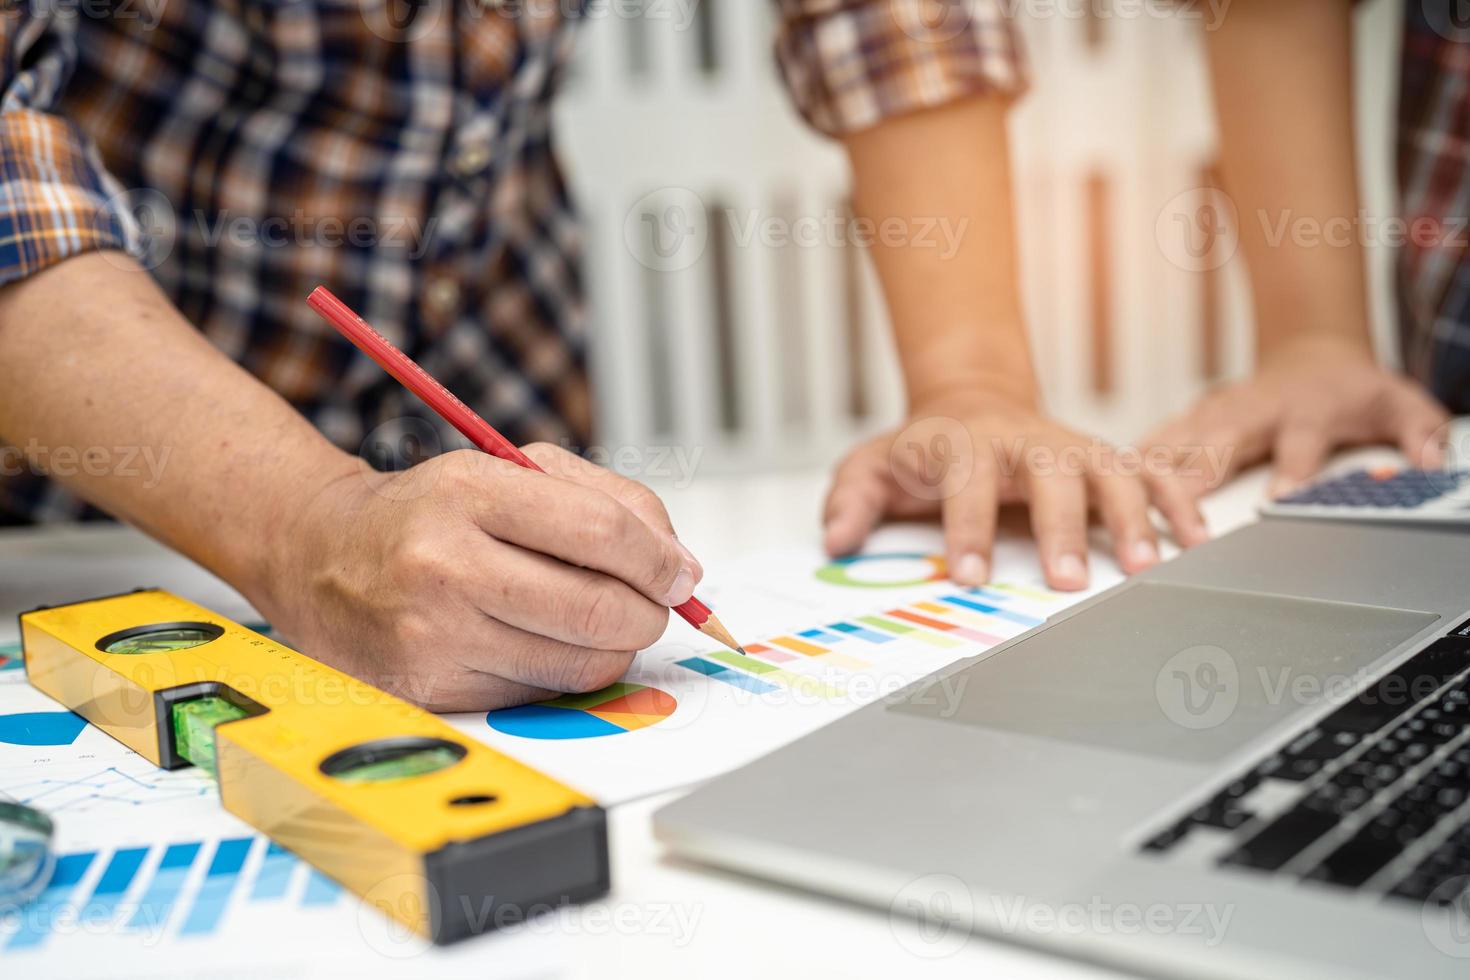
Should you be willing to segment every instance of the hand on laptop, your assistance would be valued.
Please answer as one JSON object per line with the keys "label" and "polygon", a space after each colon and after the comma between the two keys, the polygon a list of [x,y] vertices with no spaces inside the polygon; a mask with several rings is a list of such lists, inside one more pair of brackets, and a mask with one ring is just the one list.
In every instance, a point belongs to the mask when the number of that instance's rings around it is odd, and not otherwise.
{"label": "hand on laptop", "polygon": [[1167,467],[1150,466],[1146,458],[1067,429],[1043,416],[1033,404],[1003,396],[975,395],[937,401],[916,411],[902,430],[879,437],[857,448],[840,464],[824,508],[825,546],[833,556],[854,552],[882,519],[942,518],[950,574],[959,584],[978,585],[989,580],[998,506],[1005,503],[1028,502],[1047,584],[1061,590],[1078,590],[1087,586],[1087,534],[1089,509],[1098,511],[1109,530],[1120,565],[1131,574],[1158,562],[1157,538],[1148,516],[1151,501],[1166,516],[1182,544],[1201,543],[1208,535],[1193,498]]}
{"label": "hand on laptop", "polygon": [[[1155,451],[1165,450],[1174,457],[1181,484],[1196,499],[1248,466],[1270,459],[1275,467],[1269,495],[1280,497],[1315,476],[1336,448],[1380,442],[1398,447],[1413,466],[1432,469],[1444,466],[1448,415],[1416,382],[1378,365],[1370,351],[1355,341],[1324,337],[1303,337],[1290,341],[1266,358],[1253,378],[1215,390],[1184,414],[1159,429],[1144,443]],[[1189,465],[1190,460],[1214,459],[1214,465]]]}

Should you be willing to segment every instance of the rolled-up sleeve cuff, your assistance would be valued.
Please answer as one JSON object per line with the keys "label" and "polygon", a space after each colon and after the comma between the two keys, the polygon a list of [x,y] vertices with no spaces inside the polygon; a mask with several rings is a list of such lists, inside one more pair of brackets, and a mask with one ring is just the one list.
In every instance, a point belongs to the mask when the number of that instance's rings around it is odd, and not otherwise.
{"label": "rolled-up sleeve cuff", "polygon": [[888,117],[940,105],[976,94],[1018,95],[1025,87],[1023,61],[1013,22],[999,0],[779,0],[782,20],[777,42],[777,60],[788,89],[803,117],[819,131],[838,136],[869,128]]}
{"label": "rolled-up sleeve cuff", "polygon": [[0,284],[18,280],[71,257],[93,250],[119,249],[140,258],[143,250],[137,223],[125,204],[126,196],[102,167],[94,147],[74,124],[64,118],[30,109],[0,113]]}

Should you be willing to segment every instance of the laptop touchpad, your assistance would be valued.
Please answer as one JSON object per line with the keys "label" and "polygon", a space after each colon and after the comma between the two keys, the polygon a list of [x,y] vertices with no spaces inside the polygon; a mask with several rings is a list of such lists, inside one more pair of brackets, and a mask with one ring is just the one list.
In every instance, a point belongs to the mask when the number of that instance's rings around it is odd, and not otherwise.
{"label": "laptop touchpad", "polygon": [[1141,582],[1087,610],[1044,629],[1003,652],[922,687],[892,710],[909,715],[1195,762],[1209,762],[1225,756],[1301,708],[1339,701],[1351,694],[1375,661],[1438,619],[1432,613]]}

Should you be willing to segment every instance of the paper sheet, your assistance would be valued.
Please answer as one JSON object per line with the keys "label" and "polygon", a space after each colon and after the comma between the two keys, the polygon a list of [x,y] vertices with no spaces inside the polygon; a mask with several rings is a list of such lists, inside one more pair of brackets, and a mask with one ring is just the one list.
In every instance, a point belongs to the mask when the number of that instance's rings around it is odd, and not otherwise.
{"label": "paper sheet", "polygon": [[930,557],[938,536],[917,531],[888,537],[881,550],[850,564],[831,564],[812,548],[765,554],[721,566],[698,590],[701,596],[752,651],[747,659],[728,652],[676,620],[660,644],[640,655],[621,686],[601,694],[508,711],[451,717],[460,730],[585,791],[606,805],[696,783],[748,763],[856,709],[893,693],[959,659],[976,656],[1117,580],[1100,561],[1091,592],[1064,596],[1045,590],[1028,548],[998,554],[999,585],[966,591],[936,577]]}
{"label": "paper sheet", "polygon": [[[220,809],[212,781],[194,771],[164,773],[27,686],[16,654],[0,647],[0,790],[50,812],[57,824],[58,873],[47,893],[23,914],[0,918],[0,961],[7,976],[126,977],[471,977],[546,975],[565,967],[570,936],[592,935],[615,901],[561,910],[488,938],[440,951],[411,936]],[[606,805],[710,778],[781,746],[960,657],[972,656],[1076,600],[1043,591],[1028,546],[1007,544],[997,553],[997,571],[1008,587],[967,592],[931,578],[937,534],[903,531],[880,538],[875,547],[892,557],[833,568],[809,550],[767,554],[722,566],[699,590],[728,625],[759,648],[749,664],[734,666],[707,640],[676,622],[660,645],[641,655],[619,690],[557,706],[493,715],[457,716],[459,729],[590,792]],[[151,578],[197,596],[166,567],[146,567]],[[64,578],[63,563],[47,566],[47,580]],[[117,566],[109,572],[132,580],[133,570]],[[1103,570],[1097,588],[1117,579]]]}

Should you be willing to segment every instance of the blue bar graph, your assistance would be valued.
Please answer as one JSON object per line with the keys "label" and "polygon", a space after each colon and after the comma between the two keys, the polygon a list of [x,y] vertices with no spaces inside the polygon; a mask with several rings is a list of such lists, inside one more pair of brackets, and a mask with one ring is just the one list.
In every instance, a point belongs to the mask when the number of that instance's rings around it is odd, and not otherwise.
{"label": "blue bar graph", "polygon": [[959,596],[944,597],[941,601],[957,606],[979,612],[1022,625],[1029,627],[1040,625],[1044,620],[1040,618],[1019,613]]}
{"label": "blue bar graph", "polygon": [[166,849],[150,883],[128,922],[128,929],[160,930],[167,921],[191,868],[201,849],[200,842],[172,844]]}
{"label": "blue bar graph", "polygon": [[277,900],[286,895],[297,860],[288,850],[270,841],[249,895],[250,902]]}
{"label": "blue bar graph", "polygon": [[68,900],[75,887],[83,878],[96,856],[95,851],[65,855],[58,858],[48,884],[39,896],[25,908],[20,918],[20,928],[8,938],[5,948],[9,951],[35,948],[44,942],[51,933],[59,910]]}
{"label": "blue bar graph", "polygon": [[301,900],[301,904],[306,907],[316,907],[334,904],[340,896],[342,890],[339,884],[316,869],[312,869],[308,878],[306,888]]}
{"label": "blue bar graph", "polygon": [[836,635],[827,632],[821,629],[811,629],[800,632],[798,635],[804,639],[808,639],[825,644],[835,644],[841,641],[844,637],[841,635]]}
{"label": "blue bar graph", "polygon": [[893,641],[895,637],[889,636],[849,623],[831,623],[829,628],[840,633],[856,637],[870,643],[885,643]]}
{"label": "blue bar graph", "polygon": [[132,883],[148,852],[146,847],[119,849],[112,856],[84,909],[84,918],[88,921],[106,921],[112,918],[120,901]]}
{"label": "blue bar graph", "polygon": [[[323,909],[337,904],[347,893],[339,884],[309,867],[288,850],[262,837],[227,838],[215,844],[202,878],[195,873],[211,843],[198,841],[120,848],[110,853],[93,851],[60,855],[46,888],[18,919],[21,926],[7,937],[3,929],[10,920],[0,917],[0,951],[37,949],[57,928],[60,912],[67,911],[85,923],[116,922],[122,930],[160,935],[174,923],[180,937],[201,938],[217,934],[227,924],[232,903],[238,900],[253,902],[278,901],[297,893],[301,909]],[[101,865],[101,871],[89,896],[84,901],[72,894],[91,868]],[[260,853],[260,862],[247,870],[252,853]],[[293,894],[292,883],[301,880],[300,892]],[[200,879],[197,888],[190,890],[194,879]]]}
{"label": "blue bar graph", "polygon": [[250,837],[223,840],[219,842],[203,883],[195,897],[191,908],[180,929],[180,935],[202,935],[214,932],[222,919],[226,906],[239,879],[239,874],[253,841]]}

